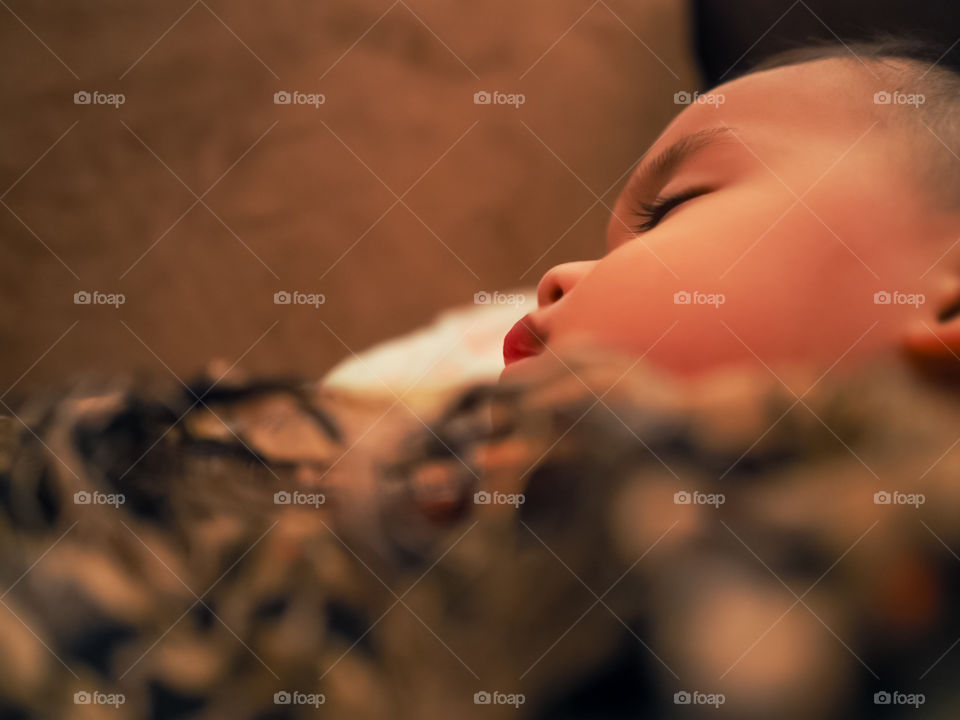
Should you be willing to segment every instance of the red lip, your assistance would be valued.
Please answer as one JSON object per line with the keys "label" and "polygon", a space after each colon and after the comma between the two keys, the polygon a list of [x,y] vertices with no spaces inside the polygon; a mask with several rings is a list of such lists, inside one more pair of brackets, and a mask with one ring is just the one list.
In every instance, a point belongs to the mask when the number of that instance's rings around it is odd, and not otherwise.
{"label": "red lip", "polygon": [[504,361],[507,366],[520,360],[540,354],[544,350],[545,341],[532,322],[531,315],[529,314],[519,320],[505,336],[503,348]]}

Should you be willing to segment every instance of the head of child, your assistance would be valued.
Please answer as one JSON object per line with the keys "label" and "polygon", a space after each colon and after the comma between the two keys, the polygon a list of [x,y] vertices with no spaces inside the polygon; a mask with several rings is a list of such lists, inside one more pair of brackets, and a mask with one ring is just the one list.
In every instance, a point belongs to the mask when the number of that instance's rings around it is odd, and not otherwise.
{"label": "head of child", "polygon": [[506,376],[564,347],[606,347],[685,376],[730,365],[801,365],[815,370],[906,351],[911,357],[960,363],[960,75],[893,43],[804,49],[781,57],[690,102],[662,133],[638,165],[614,207],[607,231],[607,253],[599,259],[558,265],[547,272],[538,285],[538,309],[519,322],[505,343]]}

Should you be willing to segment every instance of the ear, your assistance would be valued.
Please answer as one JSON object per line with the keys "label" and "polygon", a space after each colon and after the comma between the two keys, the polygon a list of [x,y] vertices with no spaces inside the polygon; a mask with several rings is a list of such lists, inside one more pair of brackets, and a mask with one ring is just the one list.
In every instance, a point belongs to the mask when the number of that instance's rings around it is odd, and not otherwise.
{"label": "ear", "polygon": [[929,305],[936,311],[917,321],[907,329],[903,338],[903,346],[910,359],[927,369],[960,376],[960,277],[956,277]]}

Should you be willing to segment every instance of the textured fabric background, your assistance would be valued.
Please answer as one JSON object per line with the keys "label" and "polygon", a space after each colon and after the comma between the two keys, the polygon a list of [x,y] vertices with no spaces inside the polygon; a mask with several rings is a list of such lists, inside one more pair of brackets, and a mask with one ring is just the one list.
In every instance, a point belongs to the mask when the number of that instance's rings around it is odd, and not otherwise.
{"label": "textured fabric background", "polygon": [[[607,212],[593,193],[612,205],[622,178],[674,113],[673,92],[695,87],[686,4],[678,0],[449,3],[436,0],[281,1],[234,3],[212,0],[142,3],[8,0],[0,9],[0,200],[0,392],[30,369],[18,385],[25,387],[92,370],[192,374],[216,356],[258,372],[293,372],[315,378],[351,351],[414,328],[445,307],[470,301],[476,291],[530,285],[552,264],[600,253]],[[81,290],[125,294],[123,307],[76,306],[72,295]],[[526,94],[522,108],[473,104],[473,93],[484,90]],[[321,308],[274,305],[273,294],[281,290],[325,294]],[[322,107],[274,105],[273,94],[282,90],[325,94]],[[122,107],[75,105],[72,96],[80,90],[125,94]]]}

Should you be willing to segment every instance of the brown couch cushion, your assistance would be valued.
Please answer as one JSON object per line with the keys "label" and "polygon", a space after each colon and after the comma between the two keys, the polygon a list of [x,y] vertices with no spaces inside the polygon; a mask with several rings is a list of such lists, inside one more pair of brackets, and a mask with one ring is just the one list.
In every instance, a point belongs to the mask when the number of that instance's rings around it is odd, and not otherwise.
{"label": "brown couch cushion", "polygon": [[[257,371],[319,375],[341,357],[421,324],[445,306],[469,301],[478,290],[533,284],[551,264],[600,253],[607,211],[595,202],[594,191],[611,205],[624,174],[674,113],[673,92],[695,87],[685,4],[672,0],[527,3],[497,0],[474,4],[421,0],[316,3],[294,0],[239,6],[217,0],[178,4],[107,1],[98,4],[10,1],[0,32],[5,101],[0,107],[0,132],[5,140],[0,169],[0,327],[0,393],[13,383],[66,331],[66,335],[19,383],[20,388],[94,370],[192,374],[215,356]],[[327,301],[318,308],[274,305],[275,291],[321,292]],[[474,104],[475,91],[524,93],[522,108]],[[121,308],[73,304],[75,291],[125,294]],[[125,94],[121,107],[74,104],[75,91]],[[321,107],[274,104],[275,91],[325,94]]]}

